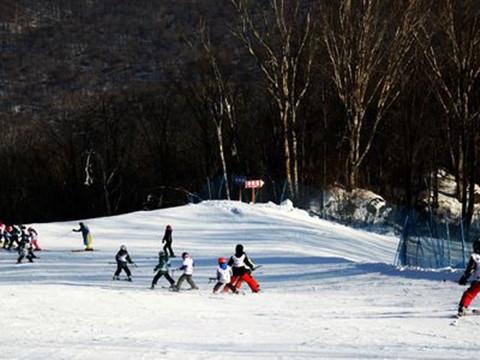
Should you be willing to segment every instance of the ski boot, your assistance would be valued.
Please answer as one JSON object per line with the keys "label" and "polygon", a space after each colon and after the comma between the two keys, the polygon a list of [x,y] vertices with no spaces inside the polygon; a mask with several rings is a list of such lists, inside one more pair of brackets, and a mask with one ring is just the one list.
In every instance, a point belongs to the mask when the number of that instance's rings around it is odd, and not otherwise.
{"label": "ski boot", "polygon": [[113,280],[120,280],[120,278],[121,277],[117,276],[114,275],[112,279]]}
{"label": "ski boot", "polygon": [[132,279],[129,275],[126,280],[130,282],[132,282]]}
{"label": "ski boot", "polygon": [[461,317],[465,316],[467,312],[467,308],[466,308],[462,305],[460,305],[458,309],[457,316],[457,317]]}

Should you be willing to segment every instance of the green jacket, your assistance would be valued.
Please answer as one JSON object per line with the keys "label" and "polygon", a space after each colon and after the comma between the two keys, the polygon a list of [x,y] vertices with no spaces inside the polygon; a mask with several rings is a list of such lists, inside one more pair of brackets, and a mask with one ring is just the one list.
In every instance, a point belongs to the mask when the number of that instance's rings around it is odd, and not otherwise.
{"label": "green jacket", "polygon": [[159,256],[159,262],[155,268],[153,269],[156,271],[168,273],[168,268],[170,265],[170,263],[168,255],[164,254],[166,255]]}

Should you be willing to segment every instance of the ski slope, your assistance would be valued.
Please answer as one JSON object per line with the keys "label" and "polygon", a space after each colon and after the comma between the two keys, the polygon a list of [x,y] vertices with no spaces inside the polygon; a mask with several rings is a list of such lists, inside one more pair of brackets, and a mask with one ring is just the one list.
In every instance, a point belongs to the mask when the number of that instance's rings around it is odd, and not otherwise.
{"label": "ski slope", "polygon": [[[270,204],[250,205],[238,202],[212,201],[199,204],[148,212],[138,212],[114,217],[85,220],[93,233],[95,252],[71,252],[82,247],[81,235],[70,230],[78,227],[76,222],[36,224],[41,246],[49,251],[38,253],[39,259],[33,264],[15,264],[16,252],[0,251],[0,322],[3,334],[0,349],[0,359],[341,359],[364,358],[439,359],[476,358],[478,350],[475,334],[480,323],[480,317],[463,318],[456,327],[450,324],[463,288],[454,283],[459,273],[404,270],[392,267],[398,239],[355,230],[311,217],[287,203],[281,206]],[[252,294],[244,287],[246,295],[212,295],[208,278],[214,275],[217,257],[229,257],[237,243],[242,243],[254,262],[264,265],[254,273],[261,285],[262,293]],[[155,291],[149,290],[165,224],[173,225],[173,246],[178,255],[187,250],[195,258],[195,278],[200,291],[168,292],[166,279],[161,279]],[[114,255],[121,244],[125,244],[139,268],[132,268],[134,283],[110,280],[115,269]],[[173,267],[180,266],[178,258],[173,260]]]}

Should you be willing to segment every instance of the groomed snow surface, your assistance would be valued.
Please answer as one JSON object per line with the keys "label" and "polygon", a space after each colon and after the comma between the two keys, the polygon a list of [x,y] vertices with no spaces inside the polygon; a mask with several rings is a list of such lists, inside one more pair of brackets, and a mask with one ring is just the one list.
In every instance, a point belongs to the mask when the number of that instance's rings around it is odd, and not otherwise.
{"label": "groomed snow surface", "polygon": [[[81,234],[70,232],[78,223],[70,222],[35,225],[40,235],[40,243],[47,251],[38,253],[36,263],[15,265],[17,252],[0,251],[0,320],[1,328],[0,359],[346,359],[357,358],[442,359],[477,358],[480,317],[465,317],[455,326],[450,325],[463,289],[454,282],[460,273],[405,270],[397,269],[392,265],[398,240],[352,229],[310,217],[287,203],[282,206],[267,204],[250,205],[236,202],[214,201],[193,205],[85,221],[93,233],[95,252],[71,252],[82,247]],[[192,254],[196,264],[194,277],[201,290],[170,292],[165,279],[161,279],[155,291],[149,290],[165,224],[173,225],[173,245],[178,255],[185,250]],[[254,262],[264,265],[254,273],[263,291],[253,295],[244,284],[245,295],[212,295],[208,278],[214,276],[218,256],[230,257],[237,243],[242,243]],[[139,268],[132,268],[134,282],[110,280],[115,269],[114,255],[121,244],[125,244]],[[178,257],[171,265],[179,267]]]}

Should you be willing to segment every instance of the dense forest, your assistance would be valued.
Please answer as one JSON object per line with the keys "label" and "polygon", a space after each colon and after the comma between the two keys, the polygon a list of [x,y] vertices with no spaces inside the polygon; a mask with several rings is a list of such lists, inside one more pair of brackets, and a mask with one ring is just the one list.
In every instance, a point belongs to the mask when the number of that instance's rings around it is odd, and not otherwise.
{"label": "dense forest", "polygon": [[442,169],[454,175],[465,219],[471,217],[475,200],[473,185],[479,180],[480,64],[480,2],[475,0],[316,0],[122,0],[0,0],[0,151],[1,169],[0,214],[5,222],[43,221],[115,214],[142,208],[149,193],[162,199],[160,206],[183,204],[199,194],[211,180],[223,181],[222,191],[216,197],[237,198],[234,175],[263,179],[269,184],[286,184],[288,196],[301,206],[307,196],[305,188],[324,189],[332,185],[373,190],[394,203],[413,208],[421,191],[436,189],[436,173]]}

